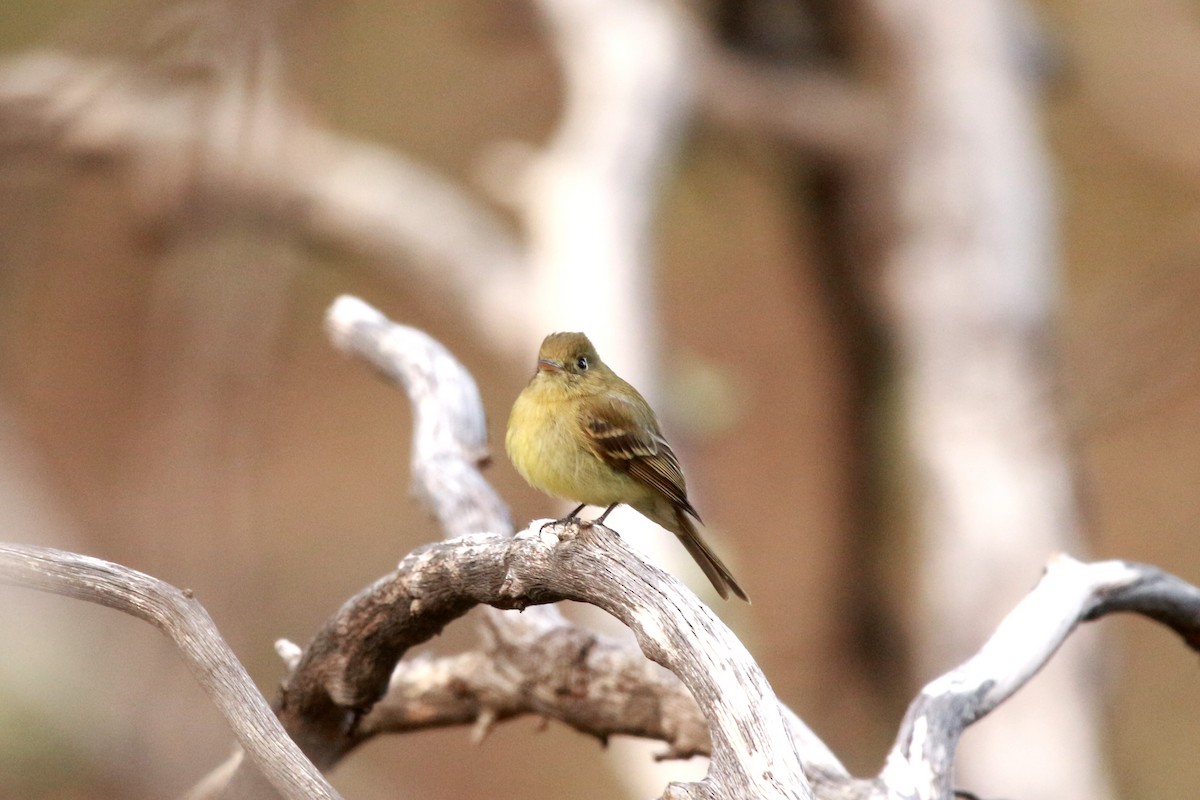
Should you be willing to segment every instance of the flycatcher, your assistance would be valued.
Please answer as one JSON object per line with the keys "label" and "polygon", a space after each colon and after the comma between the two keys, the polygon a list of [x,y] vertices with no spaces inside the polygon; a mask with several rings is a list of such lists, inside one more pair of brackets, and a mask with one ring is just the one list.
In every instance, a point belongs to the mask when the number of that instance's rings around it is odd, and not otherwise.
{"label": "flycatcher", "polygon": [[555,333],[547,336],[540,347],[536,373],[514,403],[506,433],[506,450],[516,469],[531,486],[548,494],[581,503],[567,518],[574,520],[585,505],[607,507],[597,521],[601,524],[616,505],[625,504],[676,535],[704,572],[722,598],[728,599],[730,592],[748,603],[749,599],[730,572],[699,535],[690,518],[700,519],[687,497],[686,484],[676,457],[661,433],[654,412],[639,392],[602,362],[590,340],[583,333]]}

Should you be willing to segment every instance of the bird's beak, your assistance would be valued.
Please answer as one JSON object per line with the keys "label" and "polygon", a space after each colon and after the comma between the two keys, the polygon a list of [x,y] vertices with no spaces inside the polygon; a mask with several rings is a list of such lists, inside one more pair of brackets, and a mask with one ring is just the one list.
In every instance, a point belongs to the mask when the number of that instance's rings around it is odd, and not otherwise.
{"label": "bird's beak", "polygon": [[537,372],[561,372],[563,369],[562,364],[557,361],[550,359],[539,359],[537,363]]}

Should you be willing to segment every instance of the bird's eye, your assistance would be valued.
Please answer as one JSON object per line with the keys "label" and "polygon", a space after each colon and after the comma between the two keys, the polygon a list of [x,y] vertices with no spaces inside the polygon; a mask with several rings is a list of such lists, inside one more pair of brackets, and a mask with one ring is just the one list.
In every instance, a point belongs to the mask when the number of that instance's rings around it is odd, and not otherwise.
{"label": "bird's eye", "polygon": [[590,364],[589,360],[587,356],[579,356],[576,361],[577,368],[581,371],[585,371],[589,368]]}

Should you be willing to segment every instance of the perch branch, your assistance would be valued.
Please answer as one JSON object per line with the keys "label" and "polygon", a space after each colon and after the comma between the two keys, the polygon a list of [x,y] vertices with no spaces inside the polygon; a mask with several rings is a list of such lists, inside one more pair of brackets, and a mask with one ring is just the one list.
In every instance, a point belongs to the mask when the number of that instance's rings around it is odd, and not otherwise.
{"label": "perch branch", "polygon": [[221,637],[205,609],[187,592],[137,571],[95,558],[41,547],[0,543],[0,582],[95,603],[121,611],[153,624],[170,639],[195,677],[224,716],[252,762],[281,794],[290,800],[335,799],[340,797],[313,765],[292,742],[247,673]]}
{"label": "perch branch", "polygon": [[[286,683],[279,711],[286,727],[320,766],[332,763],[371,730],[358,721],[383,694],[395,664],[409,648],[438,634],[444,626],[477,605],[519,609],[535,604],[572,600],[597,605],[633,630],[645,655],[678,675],[711,725],[712,759],[705,789],[676,784],[674,797],[811,797],[790,728],[770,687],[747,651],[727,628],[676,579],[647,564],[608,528],[572,524],[542,528],[537,524],[511,538],[493,534],[478,534],[425,546],[404,559],[396,570],[355,597],[318,635]],[[554,645],[555,658],[580,654],[579,631],[559,629],[572,645]],[[585,698],[591,690],[583,684],[572,691]],[[309,745],[331,742],[340,746],[329,750]]]}

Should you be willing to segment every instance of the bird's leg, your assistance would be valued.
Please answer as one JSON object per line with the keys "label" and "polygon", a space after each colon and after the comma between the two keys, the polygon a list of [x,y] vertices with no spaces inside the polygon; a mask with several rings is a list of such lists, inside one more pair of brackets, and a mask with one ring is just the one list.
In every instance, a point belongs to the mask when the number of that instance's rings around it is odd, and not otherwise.
{"label": "bird's leg", "polygon": [[609,505],[606,509],[592,524],[596,524],[603,525],[608,515],[616,508],[619,503],[614,503]]}
{"label": "bird's leg", "polygon": [[544,531],[545,528],[553,525],[566,524],[573,522],[579,523],[578,515],[586,506],[586,504],[580,504],[565,517],[561,519],[550,521],[542,525],[538,532]]}

